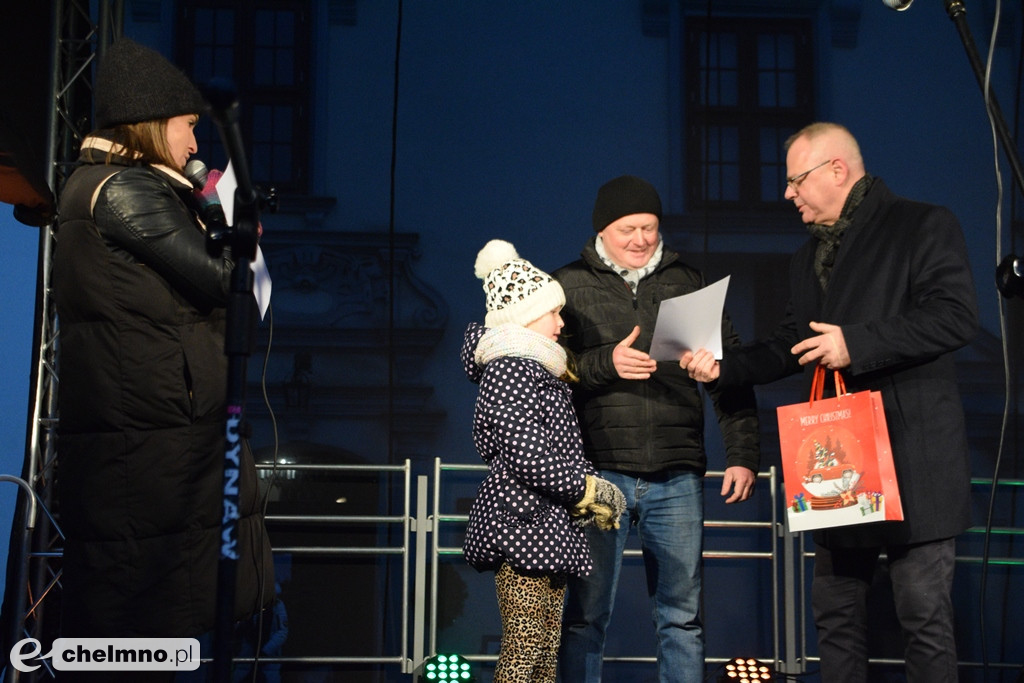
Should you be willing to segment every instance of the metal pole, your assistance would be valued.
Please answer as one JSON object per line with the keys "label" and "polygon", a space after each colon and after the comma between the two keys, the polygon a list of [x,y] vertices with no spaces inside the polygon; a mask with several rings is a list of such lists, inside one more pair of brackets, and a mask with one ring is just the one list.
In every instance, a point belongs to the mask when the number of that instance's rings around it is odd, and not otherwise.
{"label": "metal pole", "polygon": [[426,580],[428,551],[427,550],[427,537],[430,530],[430,521],[427,510],[428,496],[428,477],[421,475],[417,477],[416,515],[413,521],[415,525],[416,537],[414,588],[413,592],[414,596],[412,658],[411,667],[407,673],[412,673],[424,662],[424,635],[426,619]]}

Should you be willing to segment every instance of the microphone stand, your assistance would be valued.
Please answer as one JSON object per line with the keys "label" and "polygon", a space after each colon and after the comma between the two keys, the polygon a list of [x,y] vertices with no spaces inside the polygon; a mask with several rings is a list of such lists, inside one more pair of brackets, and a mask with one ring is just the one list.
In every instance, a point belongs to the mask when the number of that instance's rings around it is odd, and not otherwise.
{"label": "microphone stand", "polygon": [[[987,98],[987,105],[996,131],[1014,175],[1018,189],[1024,194],[1024,172],[1012,137],[1007,127],[996,97],[991,91],[985,93],[985,71],[974,42],[966,18],[966,9],[962,0],[944,0],[947,13],[955,25],[962,41],[969,61],[974,71],[980,87]],[[1011,280],[1019,280],[1020,276],[1017,272],[1017,257],[1011,253],[997,266],[996,273],[997,287],[1004,296],[1010,296],[1003,286],[1012,291],[1008,284]],[[989,666],[985,648],[984,628],[982,631],[982,653],[983,671],[987,671]],[[1024,667],[1018,672],[1017,683],[1024,683]],[[993,477],[993,497],[994,495],[995,481],[998,477],[998,470]]]}
{"label": "microphone stand", "polygon": [[[994,93],[985,91],[985,70],[974,42],[966,18],[966,9],[962,0],[945,0],[946,11],[956,27],[979,85],[987,99],[987,104],[994,127],[1005,153],[1019,191],[1024,195],[1024,171],[1012,137],[1007,126],[997,99]],[[1015,254],[1008,254],[996,267],[995,277],[997,288],[1003,296],[1024,295],[1024,283],[1020,260]]]}
{"label": "microphone stand", "polygon": [[214,81],[204,92],[211,109],[211,115],[218,127],[237,179],[232,226],[209,234],[215,246],[230,246],[235,265],[231,275],[226,324],[225,347],[228,363],[222,518],[215,627],[213,643],[214,653],[213,681],[226,683],[230,680],[238,551],[239,488],[243,430],[247,358],[252,354],[255,343],[256,312],[251,264],[255,260],[258,235],[260,197],[252,184],[242,142],[236,93],[230,83]]}
{"label": "microphone stand", "polygon": [[[966,9],[962,0],[945,0],[946,11],[956,27],[966,51],[968,59],[974,71],[979,84],[984,92],[985,88],[985,72],[966,19]],[[989,109],[993,120],[997,135],[1002,145],[1013,173],[1018,188],[1024,195],[1024,172],[1012,137],[1008,129],[996,96],[991,91],[987,93]]]}

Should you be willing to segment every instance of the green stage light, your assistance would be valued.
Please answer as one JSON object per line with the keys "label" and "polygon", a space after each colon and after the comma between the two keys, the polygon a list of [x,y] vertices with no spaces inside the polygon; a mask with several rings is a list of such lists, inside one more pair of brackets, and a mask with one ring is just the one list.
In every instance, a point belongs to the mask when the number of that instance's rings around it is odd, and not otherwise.
{"label": "green stage light", "polygon": [[473,683],[475,679],[470,663],[462,656],[455,654],[437,654],[425,661],[423,668],[423,680],[441,683]]}

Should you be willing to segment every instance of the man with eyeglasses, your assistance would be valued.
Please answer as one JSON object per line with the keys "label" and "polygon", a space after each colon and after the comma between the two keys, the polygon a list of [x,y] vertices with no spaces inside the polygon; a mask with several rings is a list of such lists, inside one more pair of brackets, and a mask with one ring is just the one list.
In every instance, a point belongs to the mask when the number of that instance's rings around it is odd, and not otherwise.
{"label": "man with eyeglasses", "polygon": [[881,180],[866,173],[857,141],[845,127],[834,123],[814,123],[788,139],[786,198],[793,202],[812,236],[794,255],[789,272],[790,299],[786,315],[769,338],[726,353],[719,363],[705,350],[684,354],[680,363],[692,377],[718,387],[766,383],[803,370],[808,380],[816,364],[842,370],[848,391],[876,390],[882,393],[905,520],[816,530],[812,599],[823,682],[868,682],[868,595],[879,558],[885,554],[897,615],[903,632],[907,679],[912,682],[956,682],[957,674],[951,593],[955,558],[954,538],[971,524],[969,455],[952,352],[970,343],[978,329],[977,305],[964,240],[958,221],[948,209],[895,196]]}

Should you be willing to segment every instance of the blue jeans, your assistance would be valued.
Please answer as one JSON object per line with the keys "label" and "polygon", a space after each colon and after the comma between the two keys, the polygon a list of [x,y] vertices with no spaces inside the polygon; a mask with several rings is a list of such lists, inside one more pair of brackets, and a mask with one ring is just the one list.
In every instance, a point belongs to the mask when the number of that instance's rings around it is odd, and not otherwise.
{"label": "blue jeans", "polygon": [[606,633],[611,618],[624,549],[632,526],[636,525],[643,555],[648,595],[653,599],[652,619],[657,633],[659,679],[660,683],[701,682],[704,678],[704,634],[698,611],[702,584],[701,566],[703,519],[703,477],[691,472],[678,472],[639,478],[612,471],[602,471],[599,475],[621,488],[628,504],[619,530],[604,532],[588,526],[587,535],[594,568],[589,576],[569,579],[559,660],[559,675],[564,683],[598,683],[601,679]]}

